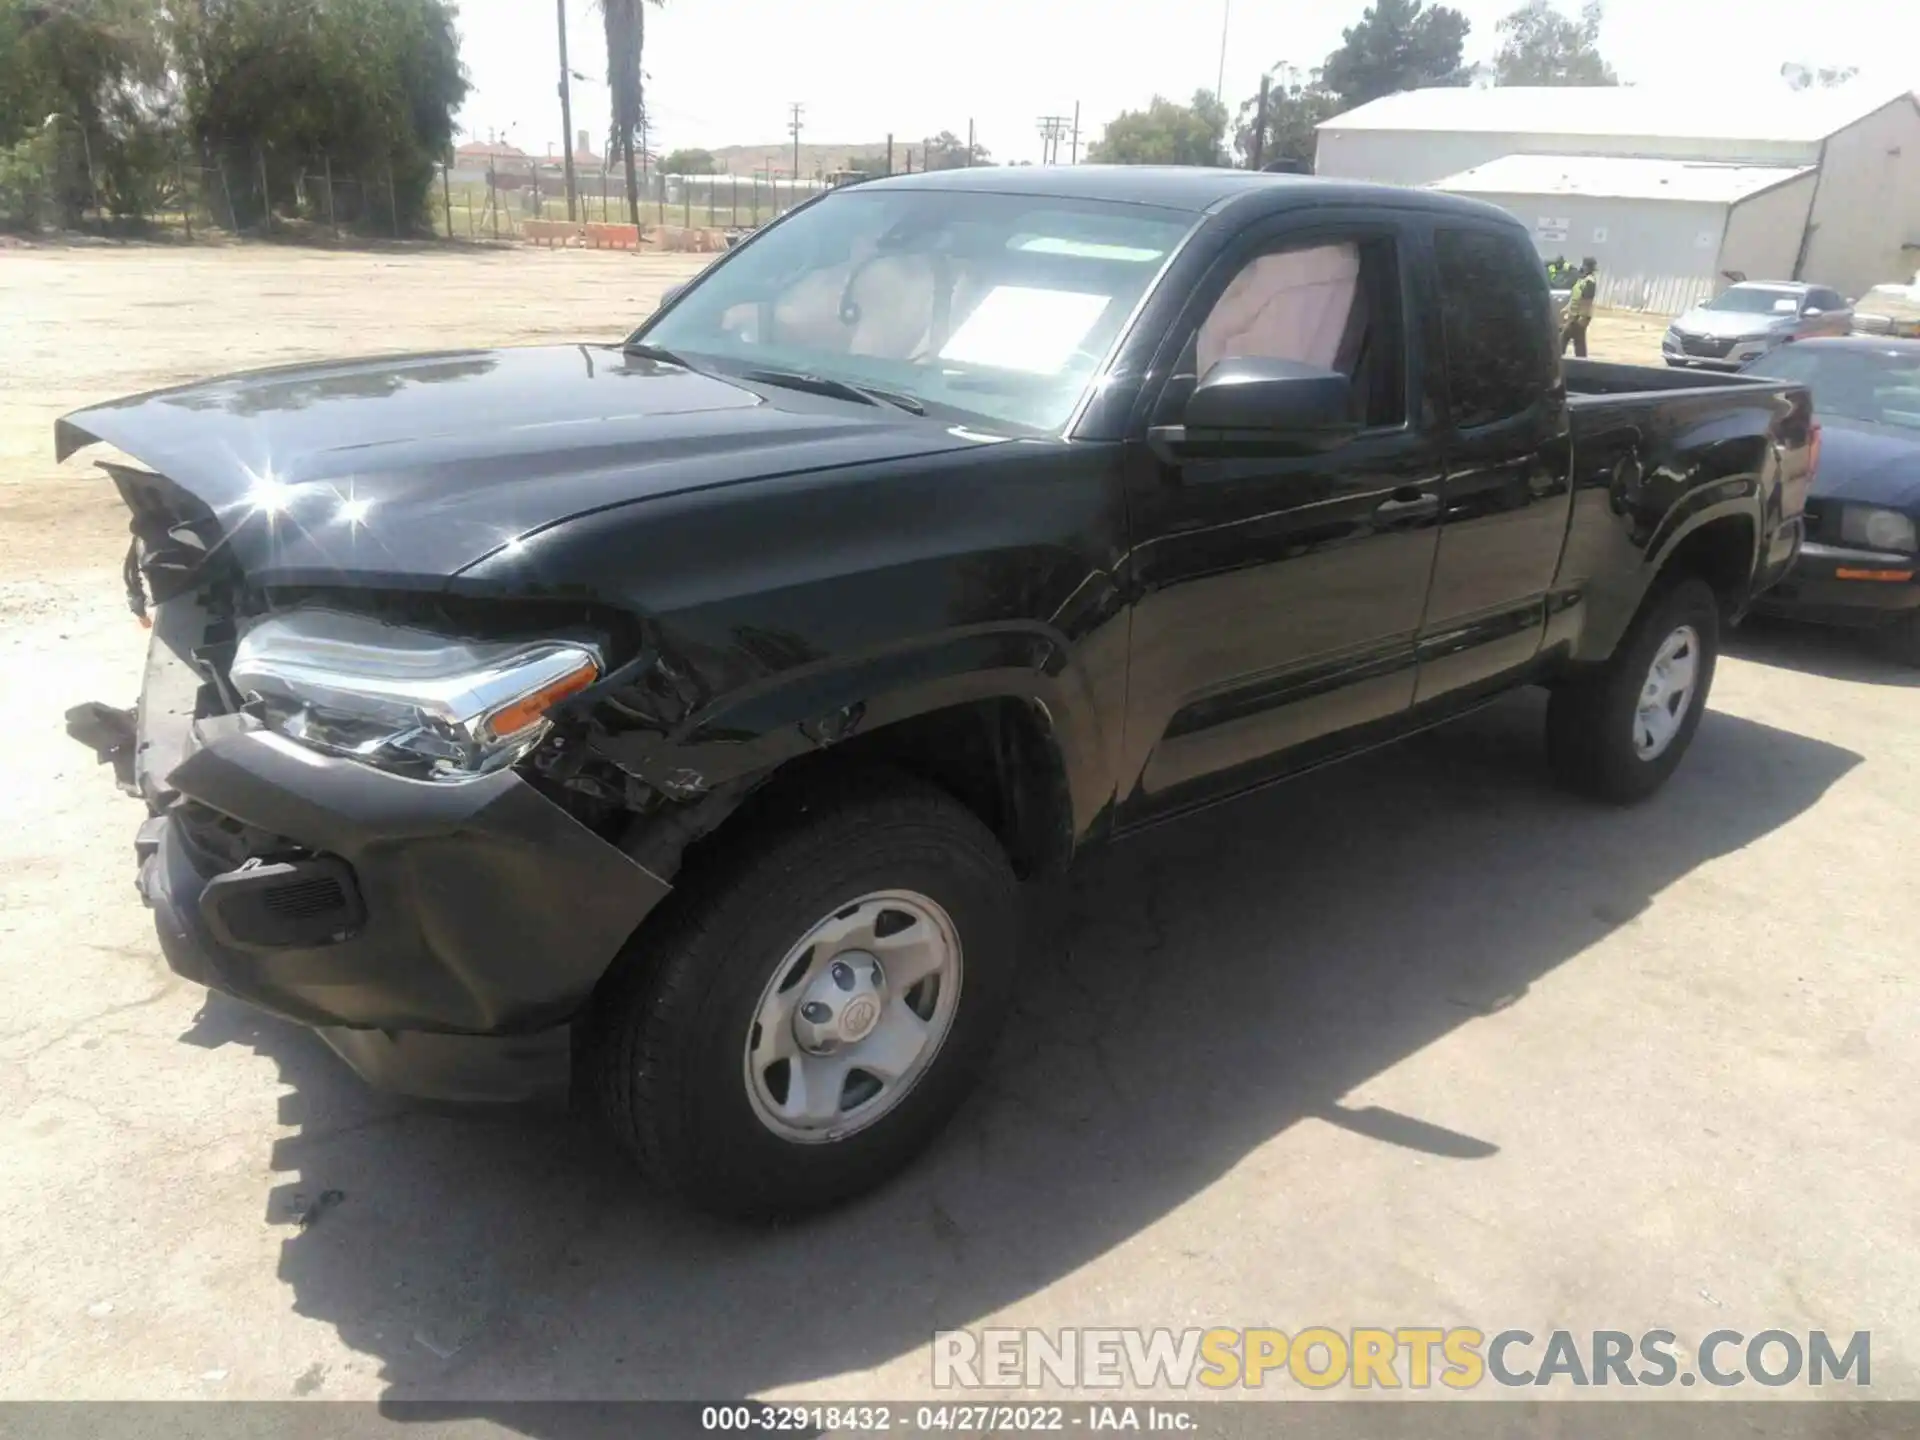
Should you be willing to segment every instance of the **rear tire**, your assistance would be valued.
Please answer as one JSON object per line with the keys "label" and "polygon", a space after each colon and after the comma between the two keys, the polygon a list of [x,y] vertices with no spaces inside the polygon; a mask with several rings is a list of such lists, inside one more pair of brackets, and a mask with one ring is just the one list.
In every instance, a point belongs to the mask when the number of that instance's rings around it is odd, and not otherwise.
{"label": "rear tire", "polygon": [[646,929],[606,983],[582,1026],[582,1077],[609,1128],[655,1183],[707,1211],[747,1220],[765,1220],[823,1208],[874,1187],[900,1169],[938,1133],[981,1074],[1010,1006],[1018,961],[1020,888],[1001,845],[977,818],[945,793],[905,776],[848,776],[752,818],[734,846],[675,896],[659,928]]}
{"label": "rear tire", "polygon": [[1649,599],[1609,661],[1559,685],[1552,694],[1547,713],[1548,761],[1558,783],[1576,793],[1615,804],[1635,803],[1656,793],[1677,767],[1698,726],[1712,682],[1719,646],[1720,610],[1714,591],[1701,579],[1689,575],[1662,586]]}

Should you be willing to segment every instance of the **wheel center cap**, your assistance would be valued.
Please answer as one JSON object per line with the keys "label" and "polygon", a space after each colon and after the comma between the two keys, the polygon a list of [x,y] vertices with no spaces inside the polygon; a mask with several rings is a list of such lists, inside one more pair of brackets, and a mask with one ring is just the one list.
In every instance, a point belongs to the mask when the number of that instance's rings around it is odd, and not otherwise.
{"label": "wheel center cap", "polygon": [[828,1054],[865,1039],[877,1026],[883,1016],[886,998],[886,976],[875,956],[852,950],[833,957],[809,982],[793,1012],[793,1029],[799,1045],[811,1054]]}
{"label": "wheel center cap", "polygon": [[842,1010],[840,1028],[843,1039],[850,1043],[858,1041],[871,1032],[878,1020],[880,1011],[877,1001],[870,996],[862,995],[849,1000]]}

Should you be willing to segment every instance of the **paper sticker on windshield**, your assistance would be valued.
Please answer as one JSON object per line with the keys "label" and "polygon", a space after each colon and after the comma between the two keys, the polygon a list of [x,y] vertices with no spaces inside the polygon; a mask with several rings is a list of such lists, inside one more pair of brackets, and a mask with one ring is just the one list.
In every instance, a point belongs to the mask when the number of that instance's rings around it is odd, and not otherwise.
{"label": "paper sticker on windshield", "polygon": [[1054,374],[1061,371],[1112,301],[1111,297],[1074,291],[1060,291],[1004,285],[987,293],[939,353],[943,360],[1039,374]]}
{"label": "paper sticker on windshield", "polygon": [[1778,313],[1790,313],[1796,310],[1796,300],[1792,297],[1783,297],[1773,300],[1772,309]]}
{"label": "paper sticker on windshield", "polygon": [[1011,248],[1027,253],[1056,255],[1080,258],[1113,260],[1134,263],[1149,263],[1161,259],[1166,252],[1162,249],[1080,240],[1049,236],[1033,236],[1019,239],[1012,243]]}

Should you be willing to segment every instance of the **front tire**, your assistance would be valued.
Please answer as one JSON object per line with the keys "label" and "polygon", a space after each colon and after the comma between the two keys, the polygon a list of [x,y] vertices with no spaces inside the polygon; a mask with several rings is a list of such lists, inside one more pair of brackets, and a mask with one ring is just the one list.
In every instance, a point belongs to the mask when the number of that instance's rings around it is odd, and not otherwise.
{"label": "front tire", "polygon": [[1920,668],[1920,610],[1914,610],[1903,617],[1893,628],[1889,636],[1891,653],[1895,659],[1910,667]]}
{"label": "front tire", "polygon": [[1574,792],[1612,803],[1632,803],[1649,797],[1669,779],[1690,744],[1705,708],[1718,655],[1720,615],[1716,595],[1703,580],[1689,576],[1667,585],[1652,595],[1610,661],[1555,688],[1546,713],[1549,764],[1558,782]]}
{"label": "front tire", "polygon": [[678,894],[661,928],[644,930],[582,1025],[584,1076],[607,1124],[652,1180],[702,1209],[746,1220],[769,1219],[819,1209],[873,1188],[900,1169],[937,1134],[978,1079],[1009,1010],[1018,960],[1019,888],[1003,849],[979,820],[945,793],[906,777],[848,777],[751,818],[743,839]]}

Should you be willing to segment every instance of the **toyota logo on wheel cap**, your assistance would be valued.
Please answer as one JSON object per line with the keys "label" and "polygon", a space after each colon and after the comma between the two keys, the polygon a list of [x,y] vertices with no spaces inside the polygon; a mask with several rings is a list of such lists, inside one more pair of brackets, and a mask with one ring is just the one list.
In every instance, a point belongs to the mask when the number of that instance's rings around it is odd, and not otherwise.
{"label": "toyota logo on wheel cap", "polygon": [[860,995],[849,1000],[842,1011],[840,1028],[845,1039],[850,1042],[859,1040],[872,1030],[879,1017],[880,1007],[872,996]]}

